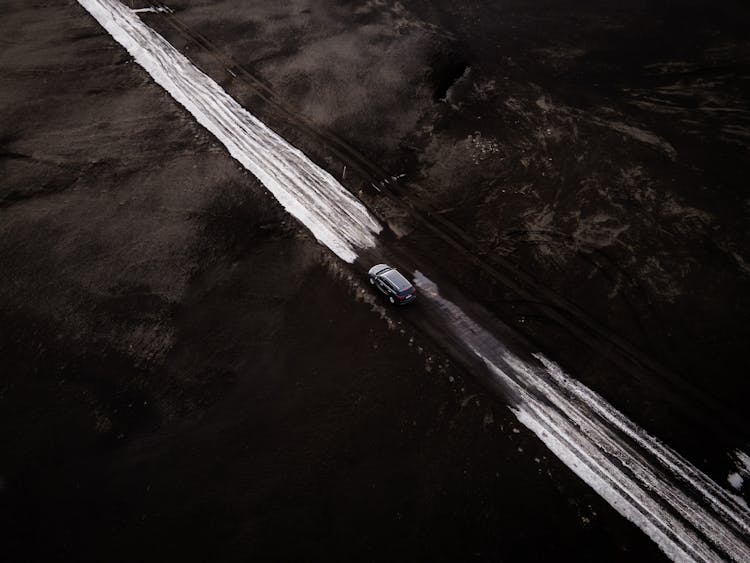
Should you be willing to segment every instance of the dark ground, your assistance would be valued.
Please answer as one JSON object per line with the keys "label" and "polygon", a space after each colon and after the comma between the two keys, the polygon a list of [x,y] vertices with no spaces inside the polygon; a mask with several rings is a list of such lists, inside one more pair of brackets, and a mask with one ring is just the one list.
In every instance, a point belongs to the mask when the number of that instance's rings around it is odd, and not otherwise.
{"label": "dark ground", "polygon": [[[6,560],[337,560],[660,559],[659,550],[561,465],[506,410],[399,312],[387,311],[358,284],[357,270],[339,264],[302,229],[72,1],[30,4],[7,0],[0,26],[0,273],[0,514]],[[728,447],[744,447],[748,325],[748,86],[747,10],[738,3],[426,3],[244,2],[171,3],[183,28],[160,16],[144,17],[248,107],[336,174],[354,149],[364,155],[346,181],[411,246],[455,264],[449,278],[635,419],[723,479]],[[612,375],[601,356],[487,274],[462,265],[471,255],[513,270],[595,320],[658,368],[634,380]],[[698,394],[713,408],[693,418],[722,411],[728,419],[693,434],[674,422],[664,388]],[[411,201],[457,228],[464,246],[453,257],[412,213]],[[407,174],[390,198],[366,186],[378,167],[389,175]],[[677,398],[675,410],[698,404]]]}

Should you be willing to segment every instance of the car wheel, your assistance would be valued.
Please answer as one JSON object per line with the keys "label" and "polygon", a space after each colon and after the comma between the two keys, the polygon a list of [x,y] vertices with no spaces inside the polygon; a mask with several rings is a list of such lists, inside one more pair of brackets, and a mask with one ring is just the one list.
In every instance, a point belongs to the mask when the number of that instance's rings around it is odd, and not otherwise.
{"label": "car wheel", "polygon": [[376,284],[375,283],[375,279],[372,277],[369,278],[369,283],[372,285]]}
{"label": "car wheel", "polygon": [[395,305],[395,300],[393,296],[390,296],[389,299],[390,303]]}

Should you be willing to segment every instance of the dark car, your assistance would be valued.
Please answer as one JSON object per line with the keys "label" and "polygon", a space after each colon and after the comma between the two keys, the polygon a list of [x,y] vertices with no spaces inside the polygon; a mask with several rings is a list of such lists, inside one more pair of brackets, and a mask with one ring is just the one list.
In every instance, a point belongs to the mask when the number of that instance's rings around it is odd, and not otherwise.
{"label": "dark car", "polygon": [[387,296],[390,302],[395,305],[404,305],[416,300],[416,291],[412,284],[397,270],[385,264],[378,264],[370,269],[368,274],[370,283],[380,290],[383,294]]}

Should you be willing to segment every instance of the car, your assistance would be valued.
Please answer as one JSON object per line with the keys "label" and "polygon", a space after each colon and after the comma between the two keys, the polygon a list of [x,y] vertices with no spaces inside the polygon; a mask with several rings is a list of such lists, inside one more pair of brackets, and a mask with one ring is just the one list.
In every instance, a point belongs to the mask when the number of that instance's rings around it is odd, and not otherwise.
{"label": "car", "polygon": [[370,284],[374,286],[386,296],[391,304],[398,305],[405,305],[412,302],[416,299],[416,290],[412,284],[396,269],[386,264],[379,264],[374,266],[369,270],[368,275]]}

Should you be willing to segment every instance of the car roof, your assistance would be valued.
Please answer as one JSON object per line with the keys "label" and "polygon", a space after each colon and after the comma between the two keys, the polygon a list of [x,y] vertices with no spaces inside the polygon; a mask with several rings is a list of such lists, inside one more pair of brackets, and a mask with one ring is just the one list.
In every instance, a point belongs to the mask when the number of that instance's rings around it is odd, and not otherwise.
{"label": "car roof", "polygon": [[401,273],[394,269],[391,269],[382,274],[382,277],[389,281],[394,287],[398,291],[403,291],[411,288],[413,286],[411,284]]}

